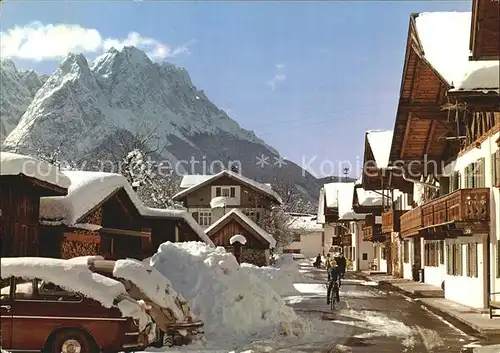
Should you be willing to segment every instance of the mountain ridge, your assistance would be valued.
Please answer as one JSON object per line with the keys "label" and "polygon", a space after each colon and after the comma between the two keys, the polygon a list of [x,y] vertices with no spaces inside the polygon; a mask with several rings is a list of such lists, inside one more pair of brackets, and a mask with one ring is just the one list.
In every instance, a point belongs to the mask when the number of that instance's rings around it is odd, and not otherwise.
{"label": "mountain ridge", "polygon": [[[209,100],[203,91],[194,86],[187,70],[167,62],[153,63],[144,52],[134,47],[125,47],[121,50],[112,49],[98,57],[90,64],[83,54],[69,54],[59,65],[53,74],[46,77],[31,70],[20,73],[12,62],[5,62],[0,66],[2,82],[10,92],[10,96],[2,100],[2,122],[5,118],[9,125],[2,127],[8,134],[3,143],[2,148],[34,155],[41,150],[51,151],[58,147],[61,159],[75,161],[99,154],[111,158],[120,149],[121,154],[126,153],[127,145],[134,146],[142,144],[154,153],[156,158],[177,161],[204,160],[208,163],[219,161],[239,160],[246,175],[259,181],[288,183],[307,191],[304,197],[310,201],[317,202],[317,194],[321,181],[291,161],[286,161],[284,165],[276,166],[273,162],[280,157],[279,152],[259,138],[254,132],[243,128]],[[258,159],[262,154],[270,157],[266,165],[257,165]],[[197,168],[181,171],[192,175],[204,171]],[[13,100],[20,103],[17,109],[10,104]]]}

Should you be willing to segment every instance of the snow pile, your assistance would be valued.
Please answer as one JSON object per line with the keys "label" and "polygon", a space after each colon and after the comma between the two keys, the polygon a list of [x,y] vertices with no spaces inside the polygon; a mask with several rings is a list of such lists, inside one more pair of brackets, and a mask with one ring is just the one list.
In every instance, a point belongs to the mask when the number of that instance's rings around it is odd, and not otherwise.
{"label": "snow pile", "polygon": [[232,245],[236,242],[241,243],[239,244],[245,245],[247,242],[246,238],[243,235],[237,234],[233,236],[229,239],[231,245]]}
{"label": "snow pile", "polygon": [[287,307],[281,297],[266,283],[241,268],[232,254],[228,253],[221,247],[214,248],[200,242],[190,242],[176,243],[166,242],[159,247],[158,251],[151,259],[151,264],[165,276],[171,280],[175,288],[187,298],[192,309],[204,322],[204,329],[206,337],[221,342],[227,342],[273,335],[300,336],[304,334],[305,328],[304,324],[291,308]]}
{"label": "snow pile", "polygon": [[[246,263],[241,264],[242,269],[266,282],[278,293],[282,296],[296,294],[297,291],[294,284],[308,282],[308,280],[299,272],[299,263],[295,261],[292,254],[282,254],[275,266],[268,266],[260,267]],[[310,262],[304,258],[302,264],[310,266]]]}
{"label": "snow pile", "polygon": [[[53,283],[69,291],[79,293],[84,296],[97,301],[107,308],[111,308],[114,304],[115,299],[127,297],[127,293],[123,284],[115,280],[93,272],[88,267],[89,260],[94,259],[101,260],[104,258],[97,256],[90,256],[88,257],[79,257],[67,260],[47,258],[27,257],[5,258],[1,260],[1,277],[6,278],[11,277],[36,278]],[[150,322],[150,318],[145,313],[142,307],[138,302],[131,300],[124,300],[127,301],[118,306],[124,316],[130,316],[139,320],[142,330]]]}
{"label": "snow pile", "polygon": [[185,302],[185,299],[174,290],[170,281],[157,270],[155,268],[134,259],[127,259],[123,260],[117,260],[113,271],[113,275],[118,278],[122,278],[132,282],[149,298],[156,304],[163,308],[169,308],[176,320],[181,322],[185,321],[184,314],[178,305],[178,301]]}
{"label": "snow pile", "polygon": [[4,152],[0,152],[0,163],[1,165],[0,172],[2,176],[7,175],[19,175],[21,174],[30,177],[64,188],[68,188],[70,185],[70,180],[65,175],[60,172],[56,166],[36,159],[31,157],[14,153]]}
{"label": "snow pile", "polygon": [[227,197],[220,196],[213,198],[210,202],[210,206],[212,209],[217,208],[222,208],[226,207],[227,204],[231,202],[229,202]]}

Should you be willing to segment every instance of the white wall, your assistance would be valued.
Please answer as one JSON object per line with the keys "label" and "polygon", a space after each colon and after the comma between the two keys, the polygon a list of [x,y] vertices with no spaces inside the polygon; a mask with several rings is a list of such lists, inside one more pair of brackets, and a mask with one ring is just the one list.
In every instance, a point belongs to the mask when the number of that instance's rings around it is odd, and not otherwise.
{"label": "white wall", "polygon": [[[453,166],[453,170],[460,172],[463,177],[465,167],[481,158],[485,157],[485,183],[486,187],[490,187],[490,242],[489,246],[490,250],[490,274],[491,292],[500,292],[500,278],[497,278],[496,269],[496,264],[500,259],[497,259],[496,252],[497,240],[500,239],[500,198],[499,189],[493,187],[492,174],[492,162],[491,155],[499,148],[495,141],[500,137],[500,133],[497,132],[481,143],[480,148],[473,148],[457,158],[456,162]],[[453,288],[457,288],[461,285],[474,286],[474,288],[469,288],[474,298],[473,301],[477,307],[482,307],[486,296],[483,289],[486,288],[486,278],[472,279],[451,277],[447,276],[445,296],[454,297],[460,302],[466,302],[466,293],[460,293],[456,294],[452,292],[446,293],[448,287]],[[461,177],[461,187],[465,188],[465,178]],[[479,298],[482,294],[483,299]],[[486,257],[486,250],[484,254]]]}
{"label": "white wall", "polygon": [[[370,270],[370,264],[373,260],[373,243],[369,242],[363,241],[363,234],[362,229],[364,222],[357,222],[355,231],[356,235],[355,239],[356,241],[356,261],[357,271],[363,271]],[[363,254],[366,254],[366,259],[363,259]]]}
{"label": "white wall", "polygon": [[[412,265],[414,262],[414,239],[410,237],[409,242],[409,247],[408,245],[409,254],[408,258],[410,263],[405,263],[403,260],[403,278],[406,279],[411,280],[413,279],[412,272]],[[403,247],[404,242],[402,242],[402,250],[404,250],[404,245]],[[404,260],[403,252],[402,256]]]}
{"label": "white wall", "polygon": [[335,227],[332,223],[332,225],[325,223],[323,228],[325,240],[324,243],[323,250],[325,254],[328,253],[332,244],[332,239],[335,235]]}
{"label": "white wall", "polygon": [[288,249],[300,249],[301,254],[305,255],[308,258],[315,258],[318,254],[322,254],[323,248],[322,240],[322,236],[323,232],[305,232],[300,235],[300,242],[293,242],[285,248]]}
{"label": "white wall", "polygon": [[[439,253],[437,266],[424,266],[424,282],[436,286],[441,287],[442,283],[445,279],[446,275],[446,263],[445,254]],[[424,244],[429,244],[433,243],[437,244],[437,249],[440,249],[439,246],[440,241],[424,241]],[[425,264],[425,252],[423,249],[422,254],[423,264]],[[441,257],[445,260],[443,265],[441,265]],[[446,254],[446,245],[444,251]]]}
{"label": "white wall", "polygon": [[[483,240],[486,237],[479,235],[473,236],[459,237],[455,239],[451,239],[447,240],[446,244],[451,245],[455,244],[462,245],[462,270],[463,276],[455,276],[446,274],[445,279],[445,298],[459,303],[468,306],[476,308],[483,308],[486,304],[484,300],[485,294],[485,276],[486,272],[485,259],[485,248]],[[465,243],[477,241],[478,243],[477,253],[478,261],[478,278],[473,278],[465,276],[466,272],[466,255],[467,249]]]}

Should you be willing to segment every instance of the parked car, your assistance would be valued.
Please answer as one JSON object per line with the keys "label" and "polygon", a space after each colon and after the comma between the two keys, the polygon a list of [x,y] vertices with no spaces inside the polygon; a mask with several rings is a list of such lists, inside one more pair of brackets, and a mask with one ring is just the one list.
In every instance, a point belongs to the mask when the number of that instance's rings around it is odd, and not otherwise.
{"label": "parked car", "polygon": [[[61,283],[53,283],[36,278],[14,277],[9,269],[4,270],[4,264],[6,259],[2,259],[2,277],[9,273],[9,277],[1,279],[1,343],[3,349],[15,351],[40,351],[54,353],[85,353],[135,351],[144,349],[157,339],[156,334],[156,325],[151,322],[145,329],[140,329],[139,322],[130,317],[124,317],[118,306],[132,308],[138,305],[137,301],[125,294],[118,294],[111,309],[104,307],[100,302],[80,294],[63,289]],[[16,271],[26,271],[22,264],[17,263]]]}
{"label": "parked car", "polygon": [[[153,319],[159,329],[157,342],[152,343],[152,346],[157,347],[189,344],[196,337],[202,334],[200,330],[203,326],[203,322],[195,317],[190,308],[187,302],[182,296],[175,293],[171,287],[168,294],[172,298],[171,304],[175,306],[170,308],[166,306],[162,306],[159,300],[148,296],[146,288],[144,288],[144,277],[141,281],[137,278],[139,274],[134,272],[135,276],[128,272],[127,278],[117,277],[114,273],[117,261],[112,260],[92,259],[89,263],[89,269],[94,272],[114,279],[121,282],[125,287],[129,295],[136,300],[144,302],[148,308],[148,313]],[[143,266],[144,275],[154,270],[135,260],[128,259],[123,261],[134,261],[136,266]],[[158,272],[155,277],[156,279],[169,281]],[[178,315],[175,316],[174,309]]]}

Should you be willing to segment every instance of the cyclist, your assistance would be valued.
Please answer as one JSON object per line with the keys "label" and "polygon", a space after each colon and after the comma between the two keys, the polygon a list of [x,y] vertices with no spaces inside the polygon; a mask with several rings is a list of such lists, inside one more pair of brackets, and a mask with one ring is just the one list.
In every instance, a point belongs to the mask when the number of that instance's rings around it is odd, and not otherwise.
{"label": "cyclist", "polygon": [[339,294],[338,286],[338,282],[340,279],[340,272],[335,260],[332,260],[332,265],[328,270],[328,280],[327,299],[327,303],[329,306],[330,302],[330,298],[331,292],[334,288],[335,287],[336,292],[335,294],[336,298],[335,298],[338,303],[340,301]]}

